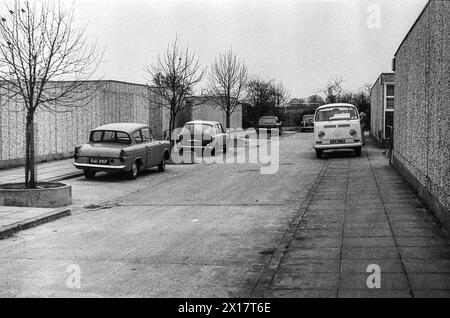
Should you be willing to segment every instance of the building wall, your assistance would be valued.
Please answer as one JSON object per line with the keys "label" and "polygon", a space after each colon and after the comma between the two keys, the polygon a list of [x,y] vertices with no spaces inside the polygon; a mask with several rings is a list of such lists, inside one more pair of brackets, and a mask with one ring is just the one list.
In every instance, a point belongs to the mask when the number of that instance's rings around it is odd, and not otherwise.
{"label": "building wall", "polygon": [[[143,85],[111,81],[93,81],[85,84],[87,89],[91,89],[95,92],[89,104],[83,107],[71,107],[69,112],[57,113],[39,109],[35,115],[36,130],[35,135],[35,143],[37,160],[42,161],[70,157],[75,146],[85,143],[88,139],[90,130],[103,124],[114,122],[130,122],[149,123],[156,137],[161,138],[164,127],[161,105],[151,102],[157,100],[152,90]],[[25,145],[25,113],[22,102],[18,99],[14,101],[9,101],[5,99],[4,95],[0,95],[0,168],[8,167],[23,164]]]}
{"label": "building wall", "polygon": [[[226,116],[225,112],[221,108],[217,106],[212,102],[208,102],[208,101],[200,103],[200,100],[195,100],[192,109],[192,120],[201,120],[216,121],[222,123],[223,127],[226,127]],[[238,105],[235,110],[232,114],[230,118],[230,124],[231,128],[242,128],[242,106]]]}
{"label": "building wall", "polygon": [[377,80],[373,85],[371,91],[371,114],[370,133],[378,142],[379,146],[383,146],[384,133],[383,129],[385,117],[384,106],[384,102],[385,96],[384,87],[385,83],[395,83],[395,75],[392,73],[382,73]]}
{"label": "building wall", "polygon": [[446,228],[450,229],[450,103],[450,1],[432,0],[428,5],[400,47],[396,55],[396,98],[394,142],[395,165],[439,218]]}
{"label": "building wall", "polygon": [[383,102],[384,96],[383,87],[381,83],[382,79],[382,76],[380,76],[375,83],[372,88],[371,93],[371,122],[370,133],[379,143],[383,124]]}

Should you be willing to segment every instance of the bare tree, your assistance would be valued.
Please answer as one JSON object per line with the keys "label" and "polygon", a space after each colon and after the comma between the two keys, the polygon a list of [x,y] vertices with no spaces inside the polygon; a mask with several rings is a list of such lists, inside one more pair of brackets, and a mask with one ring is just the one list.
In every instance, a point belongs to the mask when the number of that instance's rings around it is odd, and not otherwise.
{"label": "bare tree", "polygon": [[279,82],[272,82],[272,84],[274,95],[276,99],[276,106],[279,107],[284,105],[289,98],[290,97],[290,93],[288,90],[281,81],[277,81]]}
{"label": "bare tree", "polygon": [[[169,44],[163,56],[159,55],[156,64],[152,65],[146,65],[145,70],[149,76],[147,80],[155,85],[155,92],[161,100],[161,106],[169,108],[169,137],[175,128],[175,121],[177,113],[186,107],[186,98],[193,93],[194,88],[202,79],[206,71],[205,69],[201,69],[198,59],[194,53],[191,53],[188,46],[184,50],[180,50],[178,44],[178,38],[176,38],[173,43]],[[171,143],[173,146],[173,141],[171,137]]]}
{"label": "bare tree", "polygon": [[226,128],[230,128],[230,118],[237,106],[238,106],[245,91],[245,87],[247,80],[247,67],[243,62],[239,61],[235,53],[230,49],[228,52],[220,54],[211,67],[208,78],[208,99],[211,101],[224,111],[226,115]]}
{"label": "bare tree", "polygon": [[334,103],[339,102],[339,100],[343,92],[343,86],[342,88],[343,81],[341,77],[336,77],[338,78],[331,79],[329,80],[327,85],[326,86],[322,91],[323,95],[324,93],[326,103]]}
{"label": "bare tree", "polygon": [[282,83],[271,80],[266,80],[256,77],[254,77],[247,82],[246,89],[246,101],[252,108],[255,119],[254,118],[255,126],[260,116],[272,114],[273,115],[277,114],[280,110],[279,106],[280,106],[288,99],[289,95],[286,89]]}
{"label": "bare tree", "polygon": [[86,102],[91,95],[84,84],[96,70],[101,57],[96,51],[96,44],[88,45],[84,38],[84,34],[86,27],[78,28],[74,26],[74,10],[64,8],[60,2],[16,0],[13,7],[4,6],[4,11],[0,19],[0,84],[2,91],[9,99],[18,98],[23,101],[26,114],[26,138],[25,187],[30,188],[36,188],[34,132],[34,117],[36,110],[41,109],[56,112],[60,111],[64,112],[68,111],[66,107],[59,109],[57,106],[84,106],[82,101]]}

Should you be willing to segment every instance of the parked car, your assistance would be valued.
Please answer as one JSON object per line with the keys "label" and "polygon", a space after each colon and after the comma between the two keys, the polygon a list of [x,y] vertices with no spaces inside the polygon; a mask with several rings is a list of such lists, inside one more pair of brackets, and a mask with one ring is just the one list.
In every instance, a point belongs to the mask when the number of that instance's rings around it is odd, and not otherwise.
{"label": "parked car", "polygon": [[314,129],[314,114],[310,115],[303,115],[300,127],[300,131],[302,132],[307,131],[313,131]]}
{"label": "parked car", "polygon": [[258,129],[279,129],[281,132],[281,123],[278,118],[279,117],[273,116],[261,116],[258,122]]}
{"label": "parked car", "polygon": [[196,151],[201,151],[202,155],[206,149],[210,152],[212,156],[215,156],[217,150],[222,150],[225,154],[227,151],[227,146],[229,138],[229,134],[224,129],[221,122],[196,120],[187,122],[182,129],[177,139],[177,146],[181,155],[186,147],[193,152]]}
{"label": "parked car", "polygon": [[95,177],[96,172],[103,171],[111,172],[116,171],[122,171],[128,174],[131,179],[135,179],[141,170],[157,166],[160,172],[164,171],[166,162],[170,157],[170,143],[167,141],[159,141],[154,139],[149,125],[134,123],[114,123],[98,127],[91,131],[88,143],[75,148],[74,159],[75,159],[74,166],[79,169],[82,169],[86,178],[91,179]]}
{"label": "parked car", "polygon": [[315,144],[314,146],[317,158],[321,158],[323,151],[333,149],[353,149],[358,157],[361,155],[362,141],[362,135],[360,121],[358,111],[354,105],[348,104],[328,104],[318,108],[315,113],[314,130]]}

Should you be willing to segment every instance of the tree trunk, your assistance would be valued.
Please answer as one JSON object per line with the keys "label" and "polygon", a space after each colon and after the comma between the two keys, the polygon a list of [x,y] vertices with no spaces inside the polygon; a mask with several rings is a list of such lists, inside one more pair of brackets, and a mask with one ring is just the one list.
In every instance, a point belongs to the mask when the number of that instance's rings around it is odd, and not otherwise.
{"label": "tree trunk", "polygon": [[230,119],[231,115],[229,111],[227,111],[226,114],[226,126],[227,130],[228,128],[232,128],[230,126]]}
{"label": "tree trunk", "polygon": [[175,141],[172,137],[172,134],[175,128],[175,115],[173,109],[171,109],[170,112],[169,129],[169,137],[171,149],[174,147]]}
{"label": "tree trunk", "polygon": [[26,188],[36,188],[36,179],[35,160],[35,156],[34,133],[34,112],[28,112],[26,119],[26,146],[25,157],[26,155],[25,162],[25,184]]}

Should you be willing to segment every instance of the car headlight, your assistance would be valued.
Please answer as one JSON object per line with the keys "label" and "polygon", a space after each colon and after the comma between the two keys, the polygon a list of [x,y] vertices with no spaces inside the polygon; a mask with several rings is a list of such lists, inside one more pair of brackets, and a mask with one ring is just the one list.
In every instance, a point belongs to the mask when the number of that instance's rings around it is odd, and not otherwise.
{"label": "car headlight", "polygon": [[352,129],[350,131],[350,135],[354,137],[358,134],[357,133],[356,130]]}
{"label": "car headlight", "polygon": [[318,133],[318,137],[321,138],[323,138],[325,136],[325,132],[323,131],[319,131]]}

